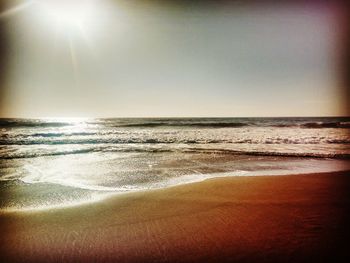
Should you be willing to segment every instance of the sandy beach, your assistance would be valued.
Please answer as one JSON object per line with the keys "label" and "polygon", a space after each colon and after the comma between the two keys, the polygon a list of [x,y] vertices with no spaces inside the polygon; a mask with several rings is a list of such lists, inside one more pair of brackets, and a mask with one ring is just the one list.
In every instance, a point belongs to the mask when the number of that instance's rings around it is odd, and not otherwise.
{"label": "sandy beach", "polygon": [[0,263],[82,263],[99,262],[124,263],[285,263],[339,263],[350,263],[350,106],[350,11],[345,1],[270,1],[100,0],[0,0]]}
{"label": "sandy beach", "polygon": [[147,192],[119,195],[101,202],[75,207],[44,211],[2,214],[0,218],[2,235],[1,250],[2,262],[142,262],[317,262],[333,262],[349,256],[347,249],[347,242],[349,235],[348,219],[346,213],[350,206],[348,190],[350,186],[349,172],[284,176],[246,177],[217,178],[202,182]]}

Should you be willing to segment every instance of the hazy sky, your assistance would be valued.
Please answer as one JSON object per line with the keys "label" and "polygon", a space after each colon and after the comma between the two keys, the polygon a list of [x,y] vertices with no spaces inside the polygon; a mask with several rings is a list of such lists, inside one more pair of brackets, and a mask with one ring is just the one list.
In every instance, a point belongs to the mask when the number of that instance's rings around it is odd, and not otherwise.
{"label": "hazy sky", "polygon": [[312,4],[253,4],[228,4],[221,0],[216,6],[207,1],[201,4],[188,4],[184,1],[156,1],[80,0],[72,1],[39,0],[35,1],[8,1],[0,17],[1,28],[6,31],[8,46],[6,50],[7,60],[5,78],[2,83],[1,117],[55,117],[202,116],[300,116],[345,115],[345,101],[339,85],[338,62],[339,35],[336,7],[316,2]]}

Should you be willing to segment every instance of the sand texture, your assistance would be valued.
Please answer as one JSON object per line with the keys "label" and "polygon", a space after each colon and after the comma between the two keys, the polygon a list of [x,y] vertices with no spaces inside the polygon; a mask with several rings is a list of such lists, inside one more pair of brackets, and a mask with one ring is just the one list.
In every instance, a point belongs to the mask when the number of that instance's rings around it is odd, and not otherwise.
{"label": "sand texture", "polygon": [[350,172],[345,172],[306,175],[218,178],[202,182],[153,191],[119,195],[97,203],[49,211],[10,213],[0,215],[1,244],[1,262],[341,262],[350,262],[349,237],[349,220],[347,213],[350,208]]}

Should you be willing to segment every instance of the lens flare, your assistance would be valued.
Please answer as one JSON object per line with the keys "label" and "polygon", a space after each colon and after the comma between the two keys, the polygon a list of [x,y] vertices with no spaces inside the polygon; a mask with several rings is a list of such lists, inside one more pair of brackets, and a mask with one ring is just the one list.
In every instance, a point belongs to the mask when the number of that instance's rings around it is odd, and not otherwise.
{"label": "lens flare", "polygon": [[42,13],[50,20],[60,26],[70,29],[74,28],[78,28],[83,25],[90,22],[93,18],[95,7],[95,0],[77,0],[73,1],[63,0],[42,0],[37,2],[40,6],[43,12]]}

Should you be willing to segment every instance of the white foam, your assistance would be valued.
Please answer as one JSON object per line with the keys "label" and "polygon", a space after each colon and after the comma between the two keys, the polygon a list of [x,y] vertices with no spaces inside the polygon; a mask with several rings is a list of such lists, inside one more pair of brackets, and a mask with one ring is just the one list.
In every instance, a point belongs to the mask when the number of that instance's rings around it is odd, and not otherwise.
{"label": "white foam", "polygon": [[[2,212],[39,211],[77,206],[85,204],[97,202],[118,194],[160,189],[204,181],[204,180],[222,177],[249,176],[277,176],[331,172],[350,170],[350,163],[346,161],[334,160],[310,160],[302,162],[297,162],[298,166],[294,166],[294,169],[287,169],[291,165],[286,163],[286,168],[278,169],[269,169],[252,171],[244,170],[235,170],[226,172],[208,173],[201,173],[196,170],[192,170],[193,173],[181,176],[166,179],[158,182],[154,182],[144,185],[132,185],[120,187],[107,187],[99,185],[84,184],[84,181],[73,180],[66,177],[66,179],[46,176],[42,172],[31,166],[27,166],[28,171],[35,171],[36,177],[32,174],[27,176],[22,179],[25,182],[30,184],[41,183],[48,183],[95,191],[88,194],[84,194],[84,198],[78,198],[74,200],[66,200],[63,202],[52,202],[52,201],[38,205],[21,206],[9,207],[2,210]],[[261,163],[261,167],[269,165]]]}

